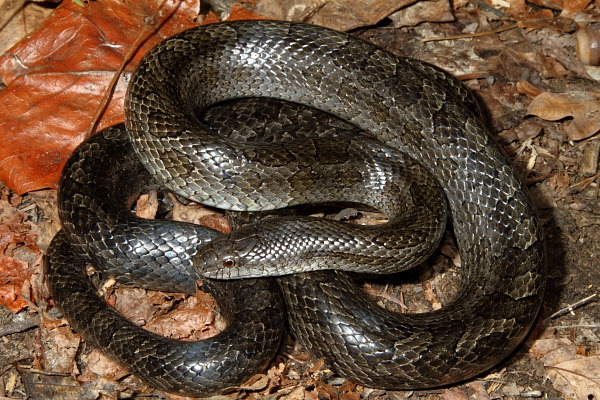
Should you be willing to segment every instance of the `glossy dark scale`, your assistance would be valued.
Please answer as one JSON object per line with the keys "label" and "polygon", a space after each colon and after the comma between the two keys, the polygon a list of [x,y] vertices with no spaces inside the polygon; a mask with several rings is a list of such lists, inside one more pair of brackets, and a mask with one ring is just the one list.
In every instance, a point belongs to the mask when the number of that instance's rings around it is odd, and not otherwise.
{"label": "glossy dark scale", "polygon": [[[131,80],[126,102],[126,124],[133,147],[154,179],[180,195],[215,207],[244,211],[261,211],[314,202],[347,201],[378,208],[390,216],[390,222],[375,228],[351,227],[331,221],[308,219],[265,219],[244,227],[230,235],[217,238],[199,252],[184,249],[180,260],[167,267],[168,275],[194,277],[197,273],[190,268],[192,258],[204,276],[224,278],[255,277],[276,274],[287,305],[291,331],[315,356],[322,358],[339,374],[365,386],[394,389],[434,387],[467,379],[497,364],[521,342],[537,315],[545,284],[544,248],[537,219],[523,184],[480,121],[475,100],[461,83],[445,72],[424,62],[398,57],[349,35],[314,26],[272,21],[247,21],[209,25],[193,29],[162,42],[145,57]],[[462,286],[456,301],[438,311],[416,315],[391,313],[372,305],[343,272],[321,271],[288,275],[301,271],[334,268],[345,270],[387,272],[413,264],[427,257],[436,245],[443,228],[446,197],[464,271]],[[351,125],[325,118],[333,143],[310,136],[311,128],[301,127],[295,143],[286,141],[296,133],[287,116],[276,120],[282,129],[267,141],[243,128],[237,137],[233,126],[216,123],[212,130],[198,122],[198,115],[214,104],[245,97],[266,97],[300,103],[340,118]],[[75,246],[87,246],[88,240],[121,242],[109,235],[122,219],[104,208],[93,194],[73,196],[106,220],[90,224],[76,207],[61,213],[66,232],[76,232],[75,225],[88,226],[93,233],[84,239],[70,238]],[[93,301],[90,296],[74,294],[71,300],[58,301],[72,320],[78,320],[80,303]],[[144,282],[167,282],[152,261],[139,267],[146,272],[125,272],[129,276],[152,276]],[[149,382],[171,367],[159,368],[163,353],[153,354]],[[151,247],[153,243],[133,238],[127,242],[135,255],[130,263],[146,255],[132,247],[137,241]],[[58,237],[53,258],[60,260],[63,238]],[[140,341],[139,354],[150,354],[153,347]],[[64,183],[74,194],[86,188]],[[55,285],[57,299],[68,289]],[[351,130],[350,137],[336,128],[337,124]],[[112,335],[112,331],[99,329],[96,336]],[[66,172],[66,182],[77,175]],[[125,351],[119,348],[113,352],[118,357]]]}

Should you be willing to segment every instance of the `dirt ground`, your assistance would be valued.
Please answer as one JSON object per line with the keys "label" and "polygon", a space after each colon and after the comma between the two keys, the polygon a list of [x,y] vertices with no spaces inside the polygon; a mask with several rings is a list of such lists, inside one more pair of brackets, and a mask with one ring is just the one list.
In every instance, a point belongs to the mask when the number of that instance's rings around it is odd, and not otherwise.
{"label": "dirt ground", "polygon": [[[245,390],[225,395],[224,399],[512,399],[533,398],[556,399],[594,399],[600,396],[599,354],[600,306],[596,298],[600,279],[600,217],[598,157],[600,141],[596,131],[584,138],[573,137],[571,131],[578,118],[594,120],[600,116],[600,94],[598,82],[588,75],[575,53],[574,29],[558,28],[550,23],[532,27],[516,26],[512,29],[474,37],[422,42],[424,38],[449,37],[467,32],[470,26],[477,25],[480,31],[493,31],[501,20],[486,8],[473,6],[454,11],[454,22],[423,22],[416,26],[395,28],[393,20],[385,18],[373,27],[355,29],[352,33],[397,54],[427,61],[446,69],[462,79],[479,97],[488,115],[492,131],[509,155],[527,183],[543,223],[549,266],[548,286],[541,315],[530,337],[510,358],[479,377],[462,385],[425,391],[383,391],[360,387],[337,377],[288,338],[264,378]],[[5,186],[0,189],[0,220],[6,232],[22,230],[24,236],[33,235],[40,251],[34,251],[23,237],[2,250],[6,256],[19,261],[30,273],[29,283],[24,291],[31,304],[16,314],[0,306],[0,399],[106,399],[129,398],[162,399],[170,396],[147,388],[125,371],[110,364],[72,333],[64,321],[58,319],[42,281],[42,254],[59,225],[55,205],[56,191],[44,190],[18,196]],[[412,312],[429,310],[448,303],[459,282],[460,268],[449,234],[448,238],[427,266],[394,276],[391,280],[368,282],[365,289],[398,310],[405,306]],[[559,118],[551,117],[534,107],[536,97],[544,93],[560,95],[555,107],[583,107],[582,102],[592,102],[591,111],[582,117],[575,112]],[[551,358],[558,347],[569,353],[567,358]],[[150,302],[161,303],[153,294],[143,294]],[[597,6],[590,5],[589,13],[598,18]]]}

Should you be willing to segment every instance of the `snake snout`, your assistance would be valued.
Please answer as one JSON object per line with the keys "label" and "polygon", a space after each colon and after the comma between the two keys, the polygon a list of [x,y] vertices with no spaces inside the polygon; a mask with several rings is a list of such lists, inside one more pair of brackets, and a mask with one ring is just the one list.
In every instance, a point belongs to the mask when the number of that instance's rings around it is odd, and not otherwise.
{"label": "snake snout", "polygon": [[249,235],[242,235],[235,233],[220,236],[201,248],[193,258],[193,263],[199,274],[207,278],[220,279],[229,279],[244,278],[264,275],[263,270],[253,271],[254,268],[243,267],[248,264],[252,264],[253,260],[249,260],[248,257],[257,258],[251,256],[257,244],[258,240],[255,236]]}

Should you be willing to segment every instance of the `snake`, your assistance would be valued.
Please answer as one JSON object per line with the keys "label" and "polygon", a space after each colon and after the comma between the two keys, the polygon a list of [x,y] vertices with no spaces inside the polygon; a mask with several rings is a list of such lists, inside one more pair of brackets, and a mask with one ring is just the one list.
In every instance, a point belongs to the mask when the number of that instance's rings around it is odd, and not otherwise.
{"label": "snake", "polygon": [[[131,78],[126,97],[125,126],[102,133],[98,137],[120,136],[121,161],[91,139],[72,156],[62,174],[59,193],[59,210],[63,228],[49,247],[47,269],[52,297],[78,331],[153,386],[178,393],[209,395],[239,384],[268,363],[281,339],[282,318],[279,291],[284,299],[290,333],[314,356],[322,359],[339,375],[365,386],[386,389],[433,388],[466,380],[498,364],[515,350],[534,323],[543,298],[546,276],[545,250],[540,224],[524,183],[482,121],[477,101],[461,82],[440,68],[418,60],[398,56],[348,34],[313,25],[276,21],[238,21],[212,24],[187,30],[158,44],[142,60]],[[234,314],[227,329],[239,329],[232,340],[217,335],[209,346],[221,345],[227,360],[188,357],[193,351],[133,328],[100,300],[82,270],[87,262],[127,283],[141,281],[140,286],[191,291],[197,278]],[[226,234],[166,221],[137,220],[130,229],[130,197],[149,182],[200,204],[241,212],[266,211],[312,203],[357,203],[386,213],[389,223],[364,227],[313,217],[265,217]],[[446,208],[461,260],[461,288],[451,303],[433,312],[400,315],[378,307],[355,284],[351,273],[386,273],[406,269],[427,259],[438,245],[446,220]],[[275,141],[244,140],[244,128],[230,127],[226,136],[201,117],[211,107],[247,98],[258,98],[260,108],[271,100],[296,103],[343,121],[355,130],[349,135],[301,136],[287,141],[288,131]],[[145,231],[158,235],[158,239],[146,240]],[[251,356],[249,342],[260,349]]]}

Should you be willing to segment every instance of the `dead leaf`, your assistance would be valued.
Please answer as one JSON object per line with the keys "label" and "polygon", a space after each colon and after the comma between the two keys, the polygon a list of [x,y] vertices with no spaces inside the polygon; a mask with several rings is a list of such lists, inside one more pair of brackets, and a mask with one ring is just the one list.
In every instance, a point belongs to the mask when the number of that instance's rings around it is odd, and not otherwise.
{"label": "dead leaf", "polygon": [[563,0],[563,6],[561,14],[561,17],[573,17],[576,13],[584,10],[591,2],[591,0]]}
{"label": "dead leaf", "polygon": [[131,374],[127,369],[112,360],[103,354],[98,349],[94,349],[88,354],[83,356],[82,365],[82,373],[77,376],[77,380],[86,386],[98,388],[103,388],[105,384],[113,387],[122,385],[118,381]]}
{"label": "dead leaf", "polygon": [[441,399],[446,400],[468,400],[469,398],[467,394],[465,392],[458,388],[450,388],[452,389],[445,390],[442,394]]}
{"label": "dead leaf", "polygon": [[214,336],[219,332],[215,324],[214,308],[206,306],[206,303],[198,301],[195,297],[191,296],[179,301],[176,305],[176,309],[164,315],[158,315],[149,320],[144,328],[161,336],[176,338],[182,340],[202,340]]}
{"label": "dead leaf", "polygon": [[264,389],[268,385],[269,379],[267,375],[263,374],[257,374],[253,376],[249,380],[240,385],[241,390],[258,391]]}
{"label": "dead leaf", "polygon": [[136,203],[136,216],[142,218],[151,219],[155,218],[157,211],[159,206],[158,195],[156,191],[153,190],[148,193],[142,194],[138,199]]}
{"label": "dead leaf", "polygon": [[346,31],[360,27],[374,25],[394,12],[408,5],[415,3],[418,0],[398,0],[394,1],[382,0],[331,0],[327,1],[321,0],[259,0],[256,6],[256,11],[260,14],[270,18],[290,21],[303,22],[324,26],[342,31]]}
{"label": "dead leaf", "polygon": [[389,17],[394,23],[394,27],[398,28],[408,26],[415,26],[423,22],[449,22],[454,20],[451,4],[448,0],[430,0],[428,1],[420,1],[414,4],[401,9],[398,11],[390,15]]}
{"label": "dead leaf", "polygon": [[220,19],[211,11],[203,21],[202,25],[224,21],[247,20],[264,19],[269,17],[258,14],[238,3],[234,3],[229,11],[228,15],[224,19]]}
{"label": "dead leaf", "polygon": [[[0,151],[0,180],[18,194],[29,191],[56,186],[62,166],[74,148],[81,142],[111,79],[121,64],[131,45],[142,31],[145,22],[150,20],[160,1],[146,2],[123,2],[114,0],[89,2],[83,7],[71,1],[63,2],[45,22],[39,30],[20,42],[0,57],[0,75],[6,87],[0,94],[0,103],[8,106],[0,108],[0,134],[3,145]],[[162,12],[169,17],[160,27],[159,32],[147,40],[128,66],[128,71],[133,68],[144,53],[164,38],[196,25],[194,21],[198,5],[195,0],[168,2]],[[100,128],[122,121],[122,103],[127,81],[122,77],[106,110]]]}
{"label": "dead leaf", "polygon": [[470,399],[475,400],[490,400],[490,396],[484,385],[478,382],[474,382],[467,385],[472,391],[473,389],[474,394],[469,397]]}
{"label": "dead leaf", "polygon": [[180,203],[175,196],[169,193],[169,197],[171,198],[173,205],[173,220],[197,224],[211,228],[226,233],[230,232],[231,228],[227,219],[223,214],[202,205],[194,203],[187,205]]}
{"label": "dead leaf", "polygon": [[530,98],[534,98],[541,94],[543,92],[542,91],[527,81],[523,80],[519,80],[521,81],[517,82],[516,87],[517,91],[521,94],[523,94]]}
{"label": "dead leaf", "polygon": [[[553,12],[548,9],[538,8],[534,9],[526,4],[526,0],[502,0],[501,5],[507,8],[501,10],[504,12],[504,13],[513,17],[518,20],[534,19],[538,19],[553,18]],[[487,0],[488,3],[493,3],[491,0]]]}
{"label": "dead leaf", "polygon": [[43,355],[44,359],[44,367],[49,371],[56,373],[73,373],[76,368],[74,360],[81,340],[79,336],[74,334],[69,326],[57,326],[52,329],[48,329],[42,330],[42,340],[44,347]]}
{"label": "dead leaf", "polygon": [[538,71],[543,78],[560,78],[569,75],[569,71],[557,60],[553,57],[543,56],[536,52],[518,52],[518,57],[524,61],[529,68],[535,71]]}
{"label": "dead leaf", "polygon": [[546,120],[554,121],[566,118],[573,118],[570,124],[566,126],[565,130],[570,140],[581,140],[589,137],[600,131],[600,99],[598,94],[586,93],[574,93],[562,94],[543,92],[533,100],[528,109],[527,114],[534,115]]}
{"label": "dead leaf", "polygon": [[555,10],[561,10],[563,6],[563,0],[528,0],[529,3],[534,4],[541,7],[548,8]]}
{"label": "dead leaf", "polygon": [[48,6],[48,3],[17,1],[7,1],[5,0],[1,2],[0,23],[0,55],[7,50],[28,34],[38,29],[38,28],[53,10],[53,8]]}
{"label": "dead leaf", "polygon": [[[31,230],[31,225],[24,223],[27,218],[25,214],[16,208],[17,204],[13,205],[10,199],[0,198],[0,304],[13,312],[17,312],[29,305],[23,294],[29,291],[31,270],[29,265],[34,263],[40,251],[36,242],[36,236]],[[32,262],[23,260],[25,253]],[[20,198],[16,195],[12,200]]]}
{"label": "dead leaf", "polygon": [[548,377],[552,382],[554,387],[558,390],[568,399],[579,399],[600,398],[600,355],[584,356],[578,354],[578,349],[576,345],[568,339],[545,335],[546,337],[535,341],[531,347],[530,352],[533,356],[540,359],[543,363]]}
{"label": "dead leaf", "polygon": [[527,120],[522,123],[509,130],[499,133],[498,137],[503,144],[507,144],[517,140],[523,142],[529,139],[535,138],[541,133],[543,128],[542,124],[537,121],[531,120]]}
{"label": "dead leaf", "polygon": [[[115,398],[120,393],[121,385],[115,382],[95,381],[96,387],[101,387],[101,389],[85,387],[80,385],[71,375],[55,374],[43,372],[23,367],[18,367],[19,377],[20,376],[26,393],[34,393],[37,399],[62,399],[66,400],[75,399],[100,399]],[[106,394],[111,393],[113,397],[101,397],[101,394]]]}

